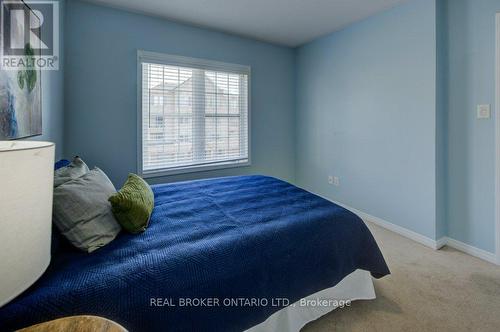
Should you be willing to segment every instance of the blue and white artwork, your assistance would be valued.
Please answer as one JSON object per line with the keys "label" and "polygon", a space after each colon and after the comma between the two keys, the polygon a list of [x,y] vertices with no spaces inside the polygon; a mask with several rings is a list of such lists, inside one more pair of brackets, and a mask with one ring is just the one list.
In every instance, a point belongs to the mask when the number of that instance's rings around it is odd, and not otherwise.
{"label": "blue and white artwork", "polygon": [[[38,135],[42,135],[42,117],[41,94],[41,73],[39,68],[31,67],[26,68],[12,69],[7,70],[0,69],[0,140],[14,139]],[[4,29],[3,34],[19,40],[9,42],[23,45],[25,39],[24,32],[23,23],[11,19],[11,24],[8,24],[8,29]],[[40,54],[28,43],[24,43],[24,57],[29,58],[35,57]]]}
{"label": "blue and white artwork", "polygon": [[14,139],[42,134],[41,94],[40,80],[38,73],[34,70],[12,71],[1,70],[0,75],[0,139]]}

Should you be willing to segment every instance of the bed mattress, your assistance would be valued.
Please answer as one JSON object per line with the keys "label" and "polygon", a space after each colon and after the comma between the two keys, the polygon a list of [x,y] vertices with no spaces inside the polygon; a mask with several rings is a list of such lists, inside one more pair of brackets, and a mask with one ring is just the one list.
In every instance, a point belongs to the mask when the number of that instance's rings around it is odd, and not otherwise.
{"label": "bed mattress", "polygon": [[29,289],[13,301],[0,309],[0,330],[11,330],[70,315],[90,314],[112,319],[131,331],[243,331],[264,322],[273,314],[304,297],[334,286],[357,269],[370,272],[373,277],[380,278],[388,274],[389,270],[373,237],[361,219],[349,211],[324,199],[276,178],[261,176],[240,176],[153,186],[155,205],[148,230],[140,235],[122,234],[107,246],[89,254],[70,249],[62,250],[55,255],[46,273]]}

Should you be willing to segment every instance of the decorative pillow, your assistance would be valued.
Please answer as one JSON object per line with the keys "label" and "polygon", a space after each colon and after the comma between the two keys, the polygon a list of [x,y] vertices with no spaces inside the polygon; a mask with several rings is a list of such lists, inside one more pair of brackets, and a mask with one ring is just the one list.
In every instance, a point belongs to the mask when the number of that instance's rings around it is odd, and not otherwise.
{"label": "decorative pillow", "polygon": [[62,167],[54,171],[54,187],[57,187],[67,182],[80,177],[89,172],[89,168],[77,155],[70,164],[65,167]]}
{"label": "decorative pillow", "polygon": [[114,186],[105,174],[99,168],[95,168],[80,177],[66,182],[55,188],[54,189],[53,221],[64,237],[65,237],[76,247],[89,253],[107,244],[113,240],[121,230],[120,226],[114,218],[108,198],[116,192]]}
{"label": "decorative pillow", "polygon": [[[61,239],[62,235],[60,233],[54,225],[52,225],[51,240],[51,254],[53,258],[60,249],[61,247]],[[72,163],[68,160],[64,159],[57,161],[54,166],[54,170],[56,171],[64,167],[68,167],[67,166]]]}
{"label": "decorative pillow", "polygon": [[149,185],[140,177],[134,174],[129,174],[128,178],[121,190],[117,193],[111,196],[108,200],[111,202],[113,214],[124,229],[131,233],[139,233],[145,231],[149,223],[149,221],[154,205],[154,195]]}

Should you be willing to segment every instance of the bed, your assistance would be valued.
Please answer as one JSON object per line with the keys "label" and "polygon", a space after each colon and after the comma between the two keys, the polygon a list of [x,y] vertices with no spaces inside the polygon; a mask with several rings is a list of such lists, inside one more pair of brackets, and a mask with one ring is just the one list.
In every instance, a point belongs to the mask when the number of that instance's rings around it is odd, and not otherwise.
{"label": "bed", "polygon": [[374,297],[370,275],[379,279],[390,272],[373,237],[363,221],[351,212],[326,200],[278,179],[264,176],[239,176],[152,186],[155,197],[155,205],[148,230],[140,235],[122,234],[107,246],[91,254],[65,249],[57,252],[45,274],[29,289],[13,301],[0,309],[0,330],[10,330],[65,316],[84,314],[99,315],[115,321],[131,331],[264,331],[272,326],[300,326],[333,309],[321,308],[312,311],[292,305],[301,299],[312,295],[353,299]]}

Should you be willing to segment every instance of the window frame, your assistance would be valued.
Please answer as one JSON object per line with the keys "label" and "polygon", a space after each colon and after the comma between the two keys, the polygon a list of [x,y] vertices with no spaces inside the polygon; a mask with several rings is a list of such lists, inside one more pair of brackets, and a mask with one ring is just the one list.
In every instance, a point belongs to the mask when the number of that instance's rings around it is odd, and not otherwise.
{"label": "window frame", "polygon": [[[137,55],[137,174],[144,178],[151,178],[182,174],[208,171],[231,168],[243,167],[247,167],[251,165],[251,68],[250,66],[182,56],[141,50],[137,50]],[[247,84],[248,88],[247,95],[247,151],[248,157],[245,162],[223,161],[207,165],[192,165],[167,168],[150,171],[144,171],[143,166],[143,136],[142,127],[143,123],[142,104],[142,62],[164,65],[168,65],[202,69],[205,70],[220,71],[238,74],[243,74],[247,75]]]}

